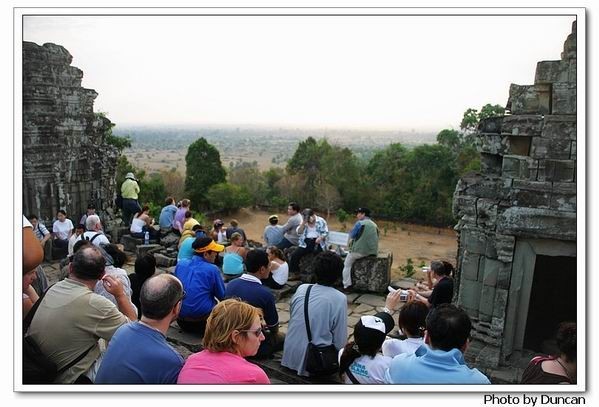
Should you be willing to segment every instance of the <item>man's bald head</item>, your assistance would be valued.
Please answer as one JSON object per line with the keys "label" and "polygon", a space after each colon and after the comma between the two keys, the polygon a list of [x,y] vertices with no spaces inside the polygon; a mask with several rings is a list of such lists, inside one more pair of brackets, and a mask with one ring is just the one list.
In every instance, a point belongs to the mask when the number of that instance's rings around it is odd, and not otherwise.
{"label": "man's bald head", "polygon": [[183,287],[179,280],[174,276],[167,274],[161,274],[152,277],[145,281],[141,289],[140,296],[142,315],[148,318],[156,320],[160,320],[168,316],[177,303],[183,298]]}
{"label": "man's bald head", "polygon": [[71,271],[75,277],[84,280],[98,280],[103,276],[105,265],[105,260],[101,252],[96,246],[89,245],[81,248],[73,255]]}

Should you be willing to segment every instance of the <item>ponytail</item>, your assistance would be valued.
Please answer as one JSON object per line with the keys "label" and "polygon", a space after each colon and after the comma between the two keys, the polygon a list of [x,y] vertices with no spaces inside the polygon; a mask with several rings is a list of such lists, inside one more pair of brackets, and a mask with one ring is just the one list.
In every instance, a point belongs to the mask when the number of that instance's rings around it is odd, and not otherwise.
{"label": "ponytail", "polygon": [[442,261],[445,271],[445,275],[447,275],[453,278],[454,276],[455,270],[454,266],[450,263],[446,261]]}
{"label": "ponytail", "polygon": [[339,376],[342,377],[345,372],[354,361],[362,355],[359,351],[357,346],[354,342],[350,342],[345,345],[340,358],[339,369]]}

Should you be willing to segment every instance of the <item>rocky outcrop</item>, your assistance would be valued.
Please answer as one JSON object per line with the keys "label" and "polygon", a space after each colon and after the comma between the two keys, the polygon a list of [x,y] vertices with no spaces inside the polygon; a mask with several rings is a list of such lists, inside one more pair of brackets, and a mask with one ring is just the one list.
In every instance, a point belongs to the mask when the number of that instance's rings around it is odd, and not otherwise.
{"label": "rocky outcrop", "polygon": [[40,46],[31,42],[23,42],[23,212],[36,214],[46,223],[54,217],[58,209],[65,209],[75,222],[85,211],[88,204],[93,203],[101,211],[112,204],[115,191],[115,176],[118,151],[106,143],[106,132],[113,125],[109,120],[94,113],[93,103],[98,94],[93,90],[81,87],[83,71],[70,65],[73,57],[61,46],[49,43]]}

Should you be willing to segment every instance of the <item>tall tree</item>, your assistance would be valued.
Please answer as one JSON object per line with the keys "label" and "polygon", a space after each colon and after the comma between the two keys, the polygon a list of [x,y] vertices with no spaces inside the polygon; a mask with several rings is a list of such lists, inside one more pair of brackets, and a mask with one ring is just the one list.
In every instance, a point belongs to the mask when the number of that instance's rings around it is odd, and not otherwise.
{"label": "tall tree", "polygon": [[185,190],[194,207],[199,208],[207,208],[209,205],[209,199],[208,190],[213,185],[226,182],[226,172],[221,163],[219,151],[202,137],[191,144],[188,149],[186,156],[186,167]]}

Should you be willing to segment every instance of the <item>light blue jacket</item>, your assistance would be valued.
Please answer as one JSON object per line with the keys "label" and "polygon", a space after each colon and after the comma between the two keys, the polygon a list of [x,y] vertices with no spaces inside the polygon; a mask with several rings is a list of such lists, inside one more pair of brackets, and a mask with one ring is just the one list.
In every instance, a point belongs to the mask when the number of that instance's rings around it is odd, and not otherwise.
{"label": "light blue jacket", "polygon": [[469,368],[466,364],[462,352],[455,348],[449,351],[438,350],[429,348],[427,345],[422,345],[412,354],[401,354],[393,358],[390,366],[385,375],[385,379],[386,383],[395,384],[490,384],[490,380],[477,369]]}
{"label": "light blue jacket", "polygon": [[[316,215],[314,215],[316,219],[315,224],[317,232],[322,239],[320,243],[321,248],[326,252],[326,239],[329,233],[328,228],[326,221],[322,218]],[[299,225],[296,230],[297,230],[299,238],[298,246],[304,248],[308,246],[305,241],[308,231],[306,224],[304,224],[304,228],[303,233],[298,232],[300,227]]]}

